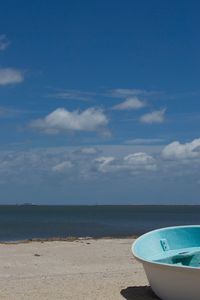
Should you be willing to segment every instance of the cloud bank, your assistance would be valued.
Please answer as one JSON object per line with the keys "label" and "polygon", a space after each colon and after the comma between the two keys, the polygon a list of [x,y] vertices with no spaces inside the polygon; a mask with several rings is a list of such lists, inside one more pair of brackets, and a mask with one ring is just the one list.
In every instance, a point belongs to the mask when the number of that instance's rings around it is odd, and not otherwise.
{"label": "cloud bank", "polygon": [[[196,191],[200,181],[199,171],[200,167],[200,158],[198,146],[200,138],[188,143],[182,144],[179,142],[174,142],[167,145],[159,152],[155,152],[147,146],[145,151],[138,151],[138,147],[134,147],[126,146],[126,151],[122,151],[122,146],[92,147],[83,148],[77,147],[63,147],[32,149],[25,151],[6,151],[0,150],[0,179],[1,193],[9,200],[11,195],[16,201],[25,195],[34,201],[44,201],[44,196],[48,201],[49,199],[73,203],[74,199],[81,201],[87,200],[93,204],[98,199],[103,202],[110,201],[112,202],[118,199],[119,203],[129,201],[133,203],[142,199],[147,202],[151,199],[152,203],[158,201],[176,201],[180,199],[185,201],[196,200],[196,192],[192,196],[192,191]],[[178,150],[181,144],[181,151]]]}
{"label": "cloud bank", "polygon": [[[194,174],[196,169],[199,175],[200,157],[200,137],[190,142],[183,144],[177,141],[171,143],[163,147],[163,149],[158,153],[152,153],[135,151],[125,155],[121,154],[121,145],[117,155],[116,150],[117,145],[114,150],[112,146],[107,148],[95,147],[78,147],[73,149],[67,148],[69,147],[40,149],[25,151],[0,151],[0,173],[2,179],[7,174],[11,174],[15,175],[24,172],[37,176],[37,172],[45,175],[62,173],[70,170],[70,174],[76,174],[77,177],[87,173],[87,178],[91,177],[92,178],[98,174],[104,173],[107,174],[121,174],[128,173],[134,175],[136,175],[140,173],[147,174],[146,172],[157,172],[158,176],[166,175],[166,171],[172,177],[177,176],[175,175],[182,176],[187,173]],[[17,175],[17,179],[18,181],[21,177]],[[187,163],[187,168],[185,168],[185,163]],[[180,168],[183,168],[179,174]],[[131,146],[123,146],[128,148]]]}

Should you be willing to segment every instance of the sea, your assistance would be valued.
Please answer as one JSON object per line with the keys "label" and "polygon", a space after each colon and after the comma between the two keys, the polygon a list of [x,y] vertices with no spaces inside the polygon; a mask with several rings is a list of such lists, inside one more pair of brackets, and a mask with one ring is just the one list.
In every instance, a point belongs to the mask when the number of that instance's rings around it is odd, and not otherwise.
{"label": "sea", "polygon": [[39,239],[46,239],[80,237],[92,237],[96,238],[107,237],[128,237],[137,236],[154,229],[168,226],[196,224],[200,224],[200,206],[194,205],[114,205],[77,206],[52,206],[28,205],[0,205],[0,241],[5,242],[26,240]]}

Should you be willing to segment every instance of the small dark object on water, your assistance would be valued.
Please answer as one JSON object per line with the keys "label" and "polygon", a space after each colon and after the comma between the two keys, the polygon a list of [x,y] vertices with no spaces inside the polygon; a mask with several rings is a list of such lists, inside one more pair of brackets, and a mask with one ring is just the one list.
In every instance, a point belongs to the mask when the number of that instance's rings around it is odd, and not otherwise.
{"label": "small dark object on water", "polygon": [[35,255],[34,253],[34,256],[39,257],[40,255],[36,253]]}

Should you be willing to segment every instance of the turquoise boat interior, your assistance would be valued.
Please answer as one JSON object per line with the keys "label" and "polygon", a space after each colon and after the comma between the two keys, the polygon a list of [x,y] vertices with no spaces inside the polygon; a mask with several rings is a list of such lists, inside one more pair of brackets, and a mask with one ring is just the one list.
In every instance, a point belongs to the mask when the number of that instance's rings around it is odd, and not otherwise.
{"label": "turquoise boat interior", "polygon": [[136,242],[133,246],[133,251],[135,256],[140,260],[152,262],[160,264],[174,265],[179,266],[186,266],[194,268],[200,268],[200,226],[179,226],[177,227],[170,227],[152,231],[138,238]]}

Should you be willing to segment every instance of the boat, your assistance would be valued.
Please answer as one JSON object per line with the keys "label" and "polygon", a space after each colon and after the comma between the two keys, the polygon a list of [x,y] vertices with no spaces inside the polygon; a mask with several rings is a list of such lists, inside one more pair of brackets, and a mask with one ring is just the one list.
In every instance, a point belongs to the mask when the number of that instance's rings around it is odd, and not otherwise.
{"label": "boat", "polygon": [[167,300],[200,300],[200,225],[190,225],[188,226],[180,226],[170,227],[154,230],[140,236],[132,245],[132,253],[137,260],[142,263],[148,280],[151,287],[154,292],[160,299]]}

